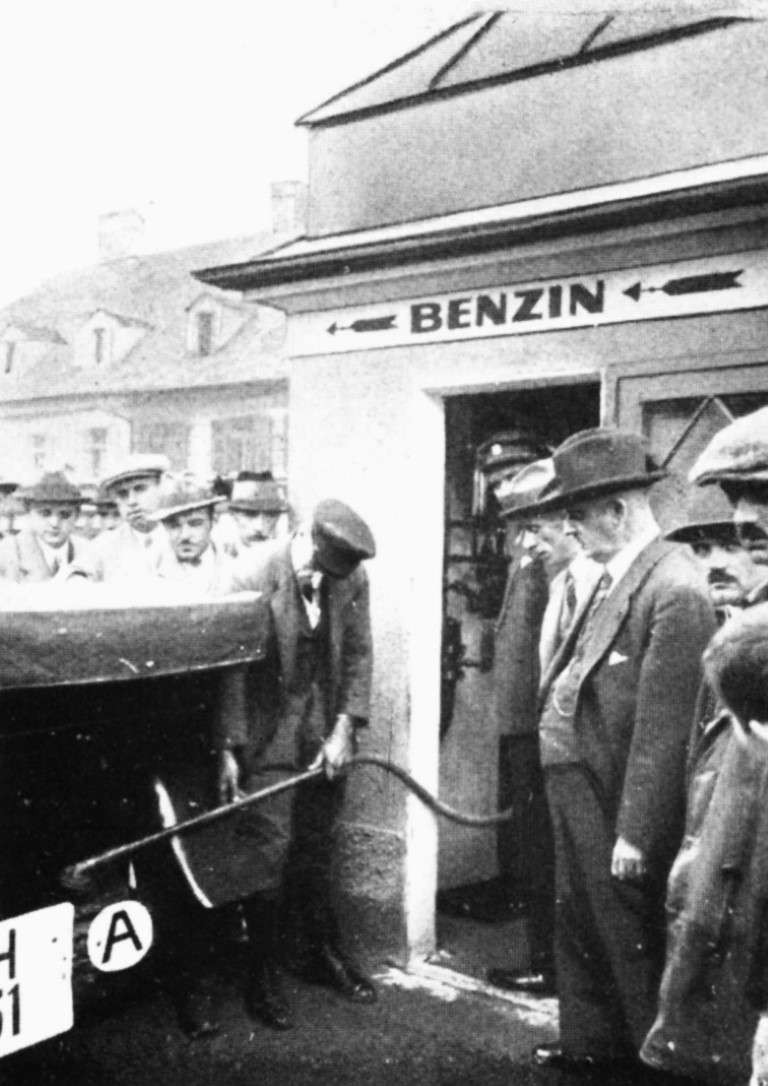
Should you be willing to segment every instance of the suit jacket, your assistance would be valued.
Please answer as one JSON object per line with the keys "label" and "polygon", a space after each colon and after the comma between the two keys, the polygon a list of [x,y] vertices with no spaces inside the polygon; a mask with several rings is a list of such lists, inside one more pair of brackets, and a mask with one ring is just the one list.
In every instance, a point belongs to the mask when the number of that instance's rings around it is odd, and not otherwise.
{"label": "suit jacket", "polygon": [[[291,560],[290,539],[265,545],[253,559],[249,556],[235,563],[232,575],[226,587],[228,591],[255,591],[266,593],[269,601],[271,624],[267,659],[243,693],[245,704],[237,705],[238,694],[233,683],[226,693],[221,725],[226,746],[264,746],[277,731],[286,706],[286,693],[292,686],[295,674],[297,642],[306,614]],[[366,723],[369,714],[372,668],[372,644],[370,622],[368,577],[362,564],[347,578],[326,577],[324,606],[328,623],[329,649],[325,673],[321,678],[326,691],[326,729],[330,731],[338,714],[349,714],[359,723]],[[258,722],[258,735],[253,731],[254,703]]]}
{"label": "suit jacket", "polygon": [[[25,528],[15,534],[6,536],[0,542],[0,577],[17,583],[50,581],[53,577],[42,550],[33,532]],[[91,545],[84,538],[73,535],[61,549],[61,557],[63,563],[55,576],[57,580],[66,578],[69,567],[86,568],[90,565]]]}
{"label": "suit jacket", "polygon": [[[643,549],[597,612],[585,654],[574,719],[579,761],[589,771],[617,834],[645,853],[651,874],[664,877],[680,840],[684,811],[686,748],[701,678],[701,655],[716,626],[710,598],[692,557],[683,549],[657,538]],[[544,678],[541,690],[541,704],[571,653],[591,597],[585,603]]]}
{"label": "suit jacket", "polygon": [[536,735],[538,718],[536,705],[539,680],[539,640],[542,621],[548,597],[548,581],[542,560],[523,554],[515,559],[510,567],[502,607],[495,628],[494,659],[494,704],[499,733],[507,735]]}
{"label": "suit jacket", "polygon": [[154,575],[158,563],[162,555],[170,550],[165,530],[159,524],[150,534],[137,533],[126,521],[113,530],[101,533],[93,543],[91,569],[97,580],[112,581],[116,580],[125,581]]}

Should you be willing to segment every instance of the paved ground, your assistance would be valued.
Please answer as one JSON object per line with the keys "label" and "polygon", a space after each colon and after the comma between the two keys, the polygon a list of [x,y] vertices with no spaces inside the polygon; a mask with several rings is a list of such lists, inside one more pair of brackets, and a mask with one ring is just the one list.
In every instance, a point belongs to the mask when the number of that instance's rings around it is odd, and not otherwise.
{"label": "paved ground", "polygon": [[[278,1034],[248,1020],[242,1008],[236,971],[210,978],[210,991],[223,1029],[212,1041],[188,1041],[178,1031],[169,1005],[155,992],[132,993],[121,1008],[113,1005],[66,1036],[1,1061],[2,1086],[243,1086],[308,1086],[326,1082],[335,1086],[571,1086],[573,1079],[532,1068],[529,1057],[533,1045],[556,1037],[556,1004],[552,1001],[504,1001],[391,969],[378,971],[380,998],[377,1005],[361,1007],[345,1003],[329,991],[291,980],[287,986],[296,1011],[297,1027],[289,1033]],[[601,1086],[630,1086],[626,1076],[598,1078]],[[445,975],[435,968],[432,977]]]}

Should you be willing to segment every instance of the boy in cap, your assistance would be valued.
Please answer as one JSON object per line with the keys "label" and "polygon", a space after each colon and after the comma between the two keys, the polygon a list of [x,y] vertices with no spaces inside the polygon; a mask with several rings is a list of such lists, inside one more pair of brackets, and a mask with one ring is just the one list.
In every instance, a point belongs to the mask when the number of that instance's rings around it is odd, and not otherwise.
{"label": "boy in cap", "polygon": [[768,638],[768,604],[763,603],[734,614],[719,630],[703,655],[706,677],[718,696],[720,711],[696,740],[689,787],[685,838],[670,875],[667,896],[668,927],[667,956],[656,1019],[641,1051],[642,1059],[655,1069],[718,1085],[748,1080],[752,1049],[752,1086],[768,1079],[768,877]]}
{"label": "boy in cap", "polygon": [[332,987],[351,1001],[368,1004],[376,999],[374,986],[342,949],[340,927],[332,906],[332,834],[344,799],[344,782],[337,775],[354,751],[357,731],[368,722],[372,660],[368,581],[362,562],[375,555],[375,543],[366,522],[346,504],[332,498],[316,505],[309,520],[288,539],[264,546],[254,558],[240,559],[228,588],[232,591],[252,590],[267,593],[272,619],[271,656],[253,686],[233,675],[228,710],[223,712],[219,738],[221,801],[231,799],[244,790],[256,790],[285,775],[268,767],[287,764],[288,772],[324,766],[325,776],[254,810],[265,821],[261,842],[253,844],[253,861],[260,873],[260,887],[243,906],[251,951],[245,1004],[250,1013],[275,1029],[289,1029],[293,1021],[279,982],[281,901],[298,958],[292,963],[307,980]]}
{"label": "boy in cap", "polygon": [[18,533],[7,536],[0,541],[0,576],[17,583],[62,580],[89,567],[91,550],[88,541],[74,533],[82,498],[81,492],[60,472],[45,474],[31,486],[16,493],[26,507],[26,524]]}
{"label": "boy in cap", "polygon": [[170,467],[167,457],[155,454],[134,453],[128,456],[114,473],[102,480],[101,488],[105,496],[116,502],[123,523],[113,531],[102,533],[94,543],[94,571],[97,579],[107,581],[123,581],[152,574],[160,555],[168,546],[165,534],[150,516],[159,506],[162,496],[162,482]]}

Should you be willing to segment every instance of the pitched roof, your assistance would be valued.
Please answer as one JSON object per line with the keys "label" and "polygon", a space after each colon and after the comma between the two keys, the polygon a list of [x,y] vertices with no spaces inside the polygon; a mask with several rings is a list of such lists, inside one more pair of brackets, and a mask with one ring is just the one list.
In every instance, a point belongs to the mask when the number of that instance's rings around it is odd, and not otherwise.
{"label": "pitched roof", "polygon": [[[201,286],[190,273],[203,265],[244,261],[272,250],[281,238],[265,233],[152,254],[120,258],[56,276],[0,311],[0,328],[28,326],[45,330],[45,336],[30,337],[48,341],[51,347],[29,367],[18,365],[14,373],[0,377],[0,401],[23,400],[54,396],[198,387],[256,381],[276,381],[286,377],[286,365],[279,353],[283,332],[283,318],[274,311],[254,308],[231,294],[205,288],[230,310],[239,309],[246,319],[239,331],[211,355],[201,356],[186,350],[189,307],[201,296]],[[127,327],[145,327],[146,333],[122,360],[82,368],[75,364],[74,339],[84,322],[96,312],[106,312]]]}
{"label": "pitched roof", "polygon": [[618,11],[614,13],[524,13],[498,9],[481,13],[456,23],[417,48],[303,115],[296,124],[312,127],[336,124],[503,82],[524,79],[655,46],[671,40],[705,33],[744,19],[736,14],[696,15],[684,7],[679,10]]}

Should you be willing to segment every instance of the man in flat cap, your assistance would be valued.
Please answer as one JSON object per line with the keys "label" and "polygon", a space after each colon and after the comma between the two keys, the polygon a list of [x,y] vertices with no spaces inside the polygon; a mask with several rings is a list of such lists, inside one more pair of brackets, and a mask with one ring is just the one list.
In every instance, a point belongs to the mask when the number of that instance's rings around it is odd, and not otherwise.
{"label": "man in flat cap", "polygon": [[556,960],[560,1013],[560,1041],[536,1048],[534,1058],[540,1065],[582,1072],[603,1065],[634,1062],[654,1015],[664,952],[664,887],[682,832],[686,746],[701,678],[701,654],[715,625],[710,600],[690,554],[662,539],[648,502],[648,488],[663,475],[635,434],[604,428],[582,431],[565,441],[553,454],[555,478],[540,494],[540,510],[564,513],[566,526],[604,570],[591,597],[585,602],[542,681],[540,730],[542,759],[556,847]]}
{"label": "man in flat cap", "polygon": [[270,656],[252,684],[232,678],[229,707],[223,714],[219,739],[221,800],[227,800],[283,777],[287,766],[287,772],[324,766],[326,775],[253,810],[264,821],[261,841],[254,844],[253,862],[261,877],[257,891],[244,905],[250,952],[246,1006],[250,1013],[275,1029],[289,1029],[293,1020],[279,981],[280,942],[287,926],[296,959],[292,964],[308,980],[331,987],[353,1002],[370,1003],[377,997],[372,983],[346,954],[331,900],[332,833],[344,799],[344,784],[337,775],[355,750],[356,733],[368,719],[372,662],[368,578],[361,563],[375,555],[375,543],[366,522],[346,504],[332,498],[316,505],[310,518],[287,540],[271,543],[254,556],[239,560],[229,586],[232,591],[251,590],[267,593],[272,621]]}
{"label": "man in flat cap", "polygon": [[6,535],[0,542],[0,577],[19,583],[68,579],[74,573],[90,566],[90,545],[83,537],[73,534],[82,500],[82,493],[60,471],[45,474],[31,486],[16,492],[26,508],[26,524],[18,533]]}
{"label": "man in flat cap", "polygon": [[123,523],[113,531],[102,533],[94,543],[94,569],[97,580],[124,581],[152,574],[161,552],[168,549],[165,533],[149,515],[157,510],[161,500],[163,479],[169,471],[169,460],[163,455],[135,453],[128,456],[115,472],[101,481],[101,489],[105,497],[115,499]]}

